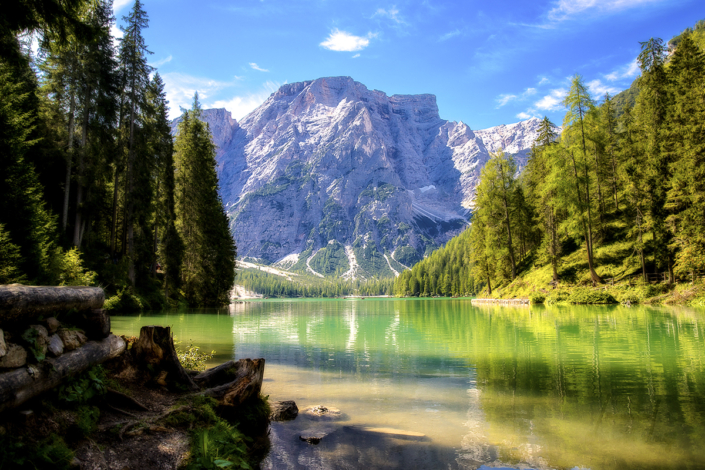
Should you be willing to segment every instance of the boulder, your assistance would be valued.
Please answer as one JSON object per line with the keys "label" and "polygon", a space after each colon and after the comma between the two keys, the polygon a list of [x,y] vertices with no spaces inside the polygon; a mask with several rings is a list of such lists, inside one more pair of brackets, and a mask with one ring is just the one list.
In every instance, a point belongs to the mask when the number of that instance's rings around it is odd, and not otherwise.
{"label": "boulder", "polygon": [[0,368],[16,368],[21,367],[25,365],[27,361],[27,351],[22,347],[16,344],[7,343],[7,351],[6,355],[0,358]]}
{"label": "boulder", "polygon": [[87,339],[83,332],[79,330],[68,330],[62,328],[58,330],[58,334],[63,343],[65,351],[71,351],[76,349],[80,347],[87,342]]}
{"label": "boulder", "polygon": [[49,341],[48,351],[52,356],[57,357],[64,353],[64,346],[63,342],[59,336],[55,334],[50,337]]}
{"label": "boulder", "polygon": [[270,416],[271,421],[284,421],[291,420],[295,419],[298,415],[299,409],[294,401],[278,401],[270,404],[271,411]]}
{"label": "boulder", "polygon": [[51,317],[46,320],[47,329],[50,335],[51,335],[55,334],[61,325],[61,324],[55,317]]}

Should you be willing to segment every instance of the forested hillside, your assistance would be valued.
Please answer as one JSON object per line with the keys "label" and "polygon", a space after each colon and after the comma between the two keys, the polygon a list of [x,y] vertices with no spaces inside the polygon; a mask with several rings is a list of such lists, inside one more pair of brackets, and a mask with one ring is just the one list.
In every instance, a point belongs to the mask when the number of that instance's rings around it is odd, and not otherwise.
{"label": "forested hillside", "polygon": [[[208,128],[201,120],[197,99],[174,143],[167,118],[168,106],[161,77],[148,63],[149,51],[142,32],[149,26],[148,15],[138,0],[121,22],[123,36],[116,45],[109,31],[114,24],[112,0],[50,0],[40,3],[22,2],[4,10],[0,30],[0,251],[0,283],[77,285],[99,284],[112,296],[107,306],[163,306],[168,299],[199,305],[224,303],[233,280],[235,249],[217,190],[215,155]],[[39,39],[39,51],[31,50],[32,38]]]}
{"label": "forested hillside", "polygon": [[[545,118],[525,170],[519,175],[513,157],[500,152],[495,153],[482,171],[471,228],[396,280],[396,295],[459,294],[469,291],[454,290],[453,272],[468,270],[466,284],[490,296],[500,286],[504,292],[545,288],[550,284],[595,285],[634,277],[648,280],[654,272],[671,284],[679,279],[692,280],[705,268],[705,58],[701,46],[705,23],[701,22],[671,41],[671,52],[660,38],[644,42],[637,60],[642,73],[632,90],[636,96],[633,108],[626,102],[619,118],[612,96],[592,97],[581,76],[572,77],[570,90],[564,101],[566,112],[561,135],[554,135],[551,123]],[[445,289],[447,274],[452,287]]]}

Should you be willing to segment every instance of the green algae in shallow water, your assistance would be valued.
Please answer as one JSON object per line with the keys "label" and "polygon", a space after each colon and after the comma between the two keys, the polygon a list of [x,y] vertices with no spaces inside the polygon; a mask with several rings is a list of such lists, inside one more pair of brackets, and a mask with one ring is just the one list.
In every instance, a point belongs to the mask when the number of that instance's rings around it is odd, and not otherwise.
{"label": "green algae in shallow water", "polygon": [[[306,462],[344,462],[357,456],[342,440],[361,436],[344,434],[354,426],[387,427],[426,434],[428,441],[406,443],[402,448],[390,441],[360,440],[373,448],[365,455],[383,455],[390,467],[401,467],[413,456],[420,465],[457,468],[494,462],[514,467],[620,469],[653,468],[700,468],[705,456],[705,349],[704,310],[613,306],[534,306],[530,307],[472,306],[469,300],[368,300],[360,301],[293,301],[259,302],[233,305],[230,310],[170,313],[113,318],[114,333],[136,335],[143,324],[170,324],[175,334],[217,354],[211,365],[240,357],[266,357],[264,392],[274,400],[295,399],[300,409],[320,404],[338,407],[348,418],[313,451],[306,447],[287,450],[301,452]],[[274,435],[287,436],[313,424],[301,415],[294,422],[273,424]],[[274,446],[271,459],[283,451]]]}

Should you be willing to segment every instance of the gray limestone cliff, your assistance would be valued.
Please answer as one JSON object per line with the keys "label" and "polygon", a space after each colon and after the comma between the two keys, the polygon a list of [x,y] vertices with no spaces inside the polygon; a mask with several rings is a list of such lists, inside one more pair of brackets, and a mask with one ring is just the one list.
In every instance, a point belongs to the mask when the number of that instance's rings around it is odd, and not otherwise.
{"label": "gray limestone cliff", "polygon": [[223,109],[204,110],[203,119],[209,123],[216,145],[221,194],[230,218],[239,255],[314,274],[364,278],[394,275],[467,227],[474,191],[481,169],[492,151],[502,148],[515,155],[523,166],[540,122],[536,119],[474,132],[466,124],[441,120],[434,95],[388,95],[341,76],[284,85],[239,124]]}

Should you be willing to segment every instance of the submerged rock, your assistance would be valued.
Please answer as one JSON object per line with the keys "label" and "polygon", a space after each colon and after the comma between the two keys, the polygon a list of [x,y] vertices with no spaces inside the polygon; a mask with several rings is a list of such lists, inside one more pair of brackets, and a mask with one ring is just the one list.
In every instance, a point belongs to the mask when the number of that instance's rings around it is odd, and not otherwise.
{"label": "submerged rock", "polygon": [[270,404],[271,408],[270,419],[273,421],[282,421],[293,420],[298,416],[299,410],[295,402],[293,401],[280,401]]}
{"label": "submerged rock", "polygon": [[317,418],[322,418],[330,420],[339,420],[344,418],[344,416],[338,408],[332,407],[328,407],[321,405],[316,405],[305,409],[304,412],[307,416]]}

